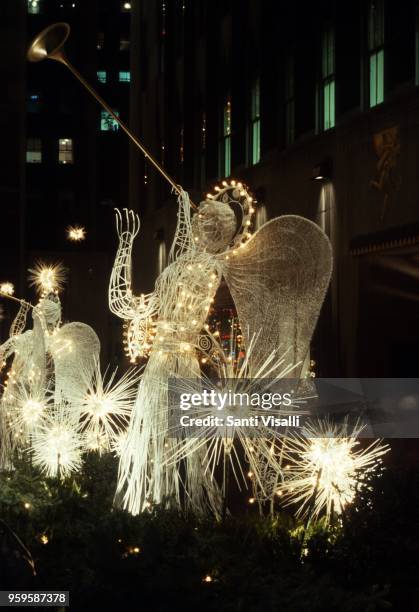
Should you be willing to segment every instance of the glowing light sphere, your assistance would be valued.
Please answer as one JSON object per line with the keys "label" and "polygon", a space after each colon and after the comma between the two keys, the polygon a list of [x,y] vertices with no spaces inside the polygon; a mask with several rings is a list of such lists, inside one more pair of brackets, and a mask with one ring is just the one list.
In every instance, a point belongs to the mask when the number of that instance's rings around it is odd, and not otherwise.
{"label": "glowing light sphere", "polygon": [[78,242],[85,240],[86,236],[86,231],[84,227],[80,226],[69,226],[66,231],[67,233],[67,238],[69,241]]}
{"label": "glowing light sphere", "polygon": [[34,433],[32,445],[33,463],[38,466],[49,477],[59,477],[64,478],[69,476],[73,472],[77,471],[81,468],[82,462],[81,452],[82,442],[80,436],[75,430],[70,423],[64,422],[55,422],[52,420],[47,422]]}
{"label": "glowing light sphere", "polygon": [[284,497],[285,505],[298,504],[296,515],[307,518],[317,518],[324,515],[329,522],[334,513],[340,516],[346,506],[353,501],[357,490],[365,486],[369,476],[381,463],[381,458],[390,448],[380,440],[376,440],[364,448],[360,448],[359,435],[363,428],[358,422],[351,428],[346,421],[342,424],[334,424],[327,420],[310,423],[306,428],[306,436],[288,436],[283,452],[287,462],[284,480],[277,489],[276,494]]}
{"label": "glowing light sphere", "polygon": [[62,290],[66,279],[66,270],[60,262],[53,264],[47,264],[41,261],[36,261],[34,268],[29,269],[30,275],[29,273],[30,286],[34,286],[40,294],[45,295],[54,292],[58,293]]}
{"label": "glowing light sphere", "polygon": [[9,427],[13,433],[23,433],[29,437],[39,425],[47,412],[51,404],[51,395],[48,390],[34,388],[30,385],[20,384],[15,384],[11,392],[5,391],[2,399],[6,404],[9,417]]}
{"label": "glowing light sphere", "polygon": [[14,286],[11,282],[5,281],[0,284],[0,293],[2,293],[5,295],[13,295],[14,293]]}
{"label": "glowing light sphere", "polygon": [[86,447],[90,450],[112,449],[115,440],[127,426],[140,378],[140,371],[134,369],[127,372],[115,383],[116,370],[109,376],[104,378],[100,370],[100,364],[96,362],[96,367],[85,394],[80,400],[79,404],[80,416],[79,431],[83,432],[87,439],[92,441],[94,449]]}
{"label": "glowing light sphere", "polygon": [[[273,453],[272,449],[279,448],[282,442],[282,434],[260,422],[258,426],[259,436],[249,436],[249,428],[241,423],[250,420],[263,413],[263,408],[251,404],[229,403],[229,399],[224,406],[226,412],[240,417],[234,425],[215,426],[211,420],[207,427],[202,427],[200,436],[189,438],[185,441],[172,443],[167,453],[171,461],[185,459],[196,454],[205,444],[205,453],[201,460],[204,472],[209,474],[212,480],[216,478],[216,473],[227,463],[231,469],[231,478],[235,480],[239,488],[250,488],[253,492],[247,503],[253,504],[265,496],[268,490],[265,482],[274,478],[276,483],[281,479],[282,467],[282,458],[280,453]],[[212,333],[213,351],[218,350],[218,355],[224,359],[217,364],[220,381],[228,381],[228,385],[224,387],[217,379],[212,379],[201,372],[200,384],[210,392],[219,393],[228,390],[234,396],[236,392],[250,396],[254,393],[260,393],[260,379],[265,378],[272,382],[291,376],[297,365],[292,363],[289,350],[282,351],[280,347],[269,355],[262,366],[258,370],[256,379],[247,379],[256,339],[255,335],[251,340],[243,359],[239,362],[223,354],[223,349]],[[197,392],[197,382],[191,379],[172,380],[173,398],[179,397],[184,393],[191,395]],[[304,397],[295,396],[289,407],[279,407],[274,409],[277,417],[300,414],[305,402]],[[194,415],[205,418],[214,413],[210,407],[203,405],[194,408]],[[238,354],[236,337],[230,345],[231,353]],[[176,411],[177,399],[168,409]],[[227,486],[223,480],[222,489]]]}

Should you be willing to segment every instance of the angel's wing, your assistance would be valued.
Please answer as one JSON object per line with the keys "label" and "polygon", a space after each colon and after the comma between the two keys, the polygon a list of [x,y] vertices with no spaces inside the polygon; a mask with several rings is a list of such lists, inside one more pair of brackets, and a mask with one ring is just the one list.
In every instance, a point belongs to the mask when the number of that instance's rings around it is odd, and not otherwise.
{"label": "angel's wing", "polygon": [[49,350],[54,362],[55,384],[55,394],[57,402],[64,399],[70,402],[84,394],[94,372],[100,355],[100,341],[95,331],[90,326],[80,322],[71,322],[64,325],[49,340]]}
{"label": "angel's wing", "polygon": [[[246,345],[255,337],[251,360],[252,372],[257,371],[271,352],[281,346],[287,351],[295,364],[304,360],[328,286],[332,269],[332,253],[329,239],[318,226],[309,220],[299,216],[287,215],[271,220],[255,233],[244,246],[222,258],[223,273],[235,303]],[[298,376],[298,368],[292,375]]]}

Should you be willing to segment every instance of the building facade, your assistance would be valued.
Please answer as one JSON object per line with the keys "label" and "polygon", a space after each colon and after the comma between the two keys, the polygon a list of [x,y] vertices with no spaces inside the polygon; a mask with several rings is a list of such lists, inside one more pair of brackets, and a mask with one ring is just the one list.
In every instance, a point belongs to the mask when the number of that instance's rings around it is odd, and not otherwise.
{"label": "building facade", "polygon": [[[340,2],[324,1],[302,7],[293,3],[252,0],[210,2],[203,0],[137,0],[132,6],[132,76],[131,122],[151,151],[198,203],[217,182],[233,178],[245,182],[259,199],[258,222],[288,213],[304,215],[322,226],[332,241],[335,262],[333,279],[311,348],[318,374],[358,376],[416,376],[416,348],[419,338],[419,315],[416,307],[419,272],[419,181],[418,172],[419,85],[418,4],[409,0],[401,4],[391,0]],[[169,187],[134,150],[131,155],[130,204],[139,208],[143,223],[138,245],[136,282],[140,290],[150,290],[161,265],[162,256],[170,247],[176,215],[176,200]]]}
{"label": "building facade", "polygon": [[[116,246],[114,207],[126,207],[128,195],[129,144],[117,125],[63,65],[50,60],[30,64],[25,57],[30,42],[41,30],[55,22],[67,22],[72,30],[65,46],[65,54],[86,79],[121,117],[128,119],[131,80],[130,65],[130,3],[113,0],[102,2],[95,0],[20,0],[1,3],[3,39],[7,42],[1,64],[3,79],[9,85],[3,103],[4,134],[6,138],[0,182],[2,197],[4,232],[1,278],[15,283],[17,295],[33,299],[27,281],[27,270],[37,258],[48,262],[62,261],[68,272],[66,289],[62,296],[64,317],[92,324],[102,340],[104,359],[116,360],[123,349],[119,324],[109,312],[107,306],[107,286]],[[67,230],[68,226],[82,226],[86,231],[86,240],[76,243],[68,240]],[[15,307],[5,302],[6,318],[3,324],[5,335]]]}
{"label": "building facade", "polygon": [[[333,279],[311,348],[318,375],[416,376],[416,346],[418,341],[417,280],[419,276],[418,213],[419,26],[417,0],[320,1],[311,7],[267,0],[21,0],[0,3],[0,30],[5,43],[1,61],[2,82],[7,83],[0,118],[3,140],[0,186],[3,226],[0,265],[1,280],[12,280],[19,295],[29,296],[25,272],[37,257],[62,261],[69,270],[68,289],[63,297],[65,317],[94,324],[112,360],[122,351],[120,323],[107,311],[107,284],[116,247],[113,207],[129,206],[141,214],[142,228],[134,252],[134,292],[148,292],[166,263],[176,220],[176,198],[170,187],[67,70],[52,60],[29,65],[25,56],[28,43],[37,32],[55,21],[69,22],[72,32],[66,46],[67,56],[163,165],[166,171],[199,203],[218,181],[236,179],[246,182],[258,201],[256,225],[281,214],[300,214],[320,224],[332,241],[335,262]],[[66,228],[73,223],[87,228],[87,240],[77,244],[67,241]],[[6,331],[14,310],[3,302],[2,336]],[[220,306],[229,310],[231,302],[224,286],[217,299]]]}

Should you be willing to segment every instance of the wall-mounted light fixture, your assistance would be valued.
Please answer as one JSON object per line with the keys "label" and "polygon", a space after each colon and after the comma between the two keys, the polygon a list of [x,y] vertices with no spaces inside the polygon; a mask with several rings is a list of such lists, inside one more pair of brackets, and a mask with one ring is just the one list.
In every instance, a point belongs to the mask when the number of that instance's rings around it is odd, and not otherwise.
{"label": "wall-mounted light fixture", "polygon": [[312,171],[311,180],[322,181],[326,181],[331,179],[332,175],[332,165],[331,160],[325,160],[313,167]]}
{"label": "wall-mounted light fixture", "polygon": [[165,240],[165,233],[163,228],[158,228],[154,233],[154,239],[160,242]]}

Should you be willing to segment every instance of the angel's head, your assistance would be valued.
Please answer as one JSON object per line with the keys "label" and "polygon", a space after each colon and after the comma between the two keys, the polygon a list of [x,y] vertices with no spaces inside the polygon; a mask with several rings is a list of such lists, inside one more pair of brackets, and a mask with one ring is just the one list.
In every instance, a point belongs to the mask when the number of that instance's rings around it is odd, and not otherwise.
{"label": "angel's head", "polygon": [[192,227],[194,239],[197,247],[202,249],[211,253],[220,253],[227,249],[236,233],[237,223],[236,217],[233,210],[227,203],[215,200],[206,200],[201,202],[192,220]]}
{"label": "angel's head", "polygon": [[48,330],[53,329],[59,325],[61,321],[61,303],[59,297],[52,292],[45,297],[41,299],[33,311],[40,315],[41,315],[44,320]]}

